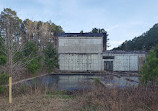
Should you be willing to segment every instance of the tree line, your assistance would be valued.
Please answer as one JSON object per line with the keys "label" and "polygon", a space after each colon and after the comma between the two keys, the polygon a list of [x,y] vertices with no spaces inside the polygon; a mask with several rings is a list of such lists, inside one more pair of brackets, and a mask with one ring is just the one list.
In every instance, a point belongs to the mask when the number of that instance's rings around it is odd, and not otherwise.
{"label": "tree line", "polygon": [[[5,8],[0,14],[0,74],[5,73],[3,74],[8,74],[13,77],[13,79],[17,80],[23,78],[27,76],[32,76],[32,74],[43,73],[52,71],[58,67],[58,60],[57,53],[56,49],[58,41],[57,40],[58,33],[62,33],[64,32],[61,26],[59,26],[50,21],[45,22],[39,21],[34,21],[27,19],[23,20],[18,17],[16,11],[12,10],[9,8]],[[107,32],[103,29],[97,28],[91,28],[93,29],[89,32],[86,33],[102,33],[106,34],[106,38],[108,36]],[[80,32],[83,33],[83,31]]]}
{"label": "tree line", "polygon": [[158,43],[158,24],[155,24],[150,30],[144,33],[140,36],[139,37],[135,37],[135,38],[131,40],[127,40],[124,42],[118,47],[113,49],[114,50],[118,50],[133,51],[143,51],[141,50],[146,51],[148,51],[155,47]]}
{"label": "tree line", "polygon": [[27,76],[32,76],[32,74],[36,74],[40,72],[51,72],[56,68],[58,67],[58,60],[57,53],[55,48],[57,45],[57,34],[60,32],[64,32],[61,26],[56,25],[50,21],[45,22],[39,21],[33,21],[28,19],[24,20],[22,20],[18,17],[16,12],[8,8],[5,8],[0,14],[0,74],[8,74],[13,77],[13,80],[17,80],[21,78],[25,78]]}

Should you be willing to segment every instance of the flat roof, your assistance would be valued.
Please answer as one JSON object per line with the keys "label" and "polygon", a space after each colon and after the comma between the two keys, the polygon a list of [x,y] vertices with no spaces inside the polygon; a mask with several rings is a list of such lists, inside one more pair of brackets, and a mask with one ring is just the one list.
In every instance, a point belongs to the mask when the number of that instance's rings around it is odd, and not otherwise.
{"label": "flat roof", "polygon": [[113,54],[148,54],[148,52],[142,51],[127,51],[119,50],[121,51],[117,50],[119,51],[106,51],[102,53],[105,54],[110,54],[108,53]]}
{"label": "flat roof", "polygon": [[58,37],[103,37],[104,35],[104,33],[58,33]]}

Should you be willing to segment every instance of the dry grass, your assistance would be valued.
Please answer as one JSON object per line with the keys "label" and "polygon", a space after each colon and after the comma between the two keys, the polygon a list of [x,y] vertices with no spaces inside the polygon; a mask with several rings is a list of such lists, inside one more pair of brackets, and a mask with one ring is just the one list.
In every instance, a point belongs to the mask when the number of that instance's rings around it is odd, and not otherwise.
{"label": "dry grass", "polygon": [[123,89],[115,88],[111,89],[107,88],[98,87],[90,92],[88,92],[81,95],[83,96],[78,96],[72,105],[74,107],[71,107],[67,110],[72,111],[112,111],[158,111],[158,88],[153,87],[147,88],[143,87],[133,88],[129,88]]}
{"label": "dry grass", "polygon": [[17,97],[13,99],[13,104],[9,105],[7,100],[6,100],[7,98],[2,99],[0,103],[0,111],[57,111],[62,110],[66,107],[69,100],[68,99],[56,98],[48,98],[44,95],[40,95],[42,94],[38,95],[24,95],[20,97]]}
{"label": "dry grass", "polygon": [[[46,88],[41,88],[37,87],[35,88],[29,89],[30,92],[26,93],[22,92],[23,94],[19,94],[19,92],[14,96],[13,100],[13,104],[9,105],[8,102],[8,97],[0,97],[0,111],[158,111],[158,88],[156,87],[141,87],[133,88],[135,87],[125,88],[104,88],[101,86],[97,85],[93,90],[89,91],[84,90],[84,91],[74,93],[72,99],[70,96],[60,92],[55,93],[53,93],[57,91],[51,90],[51,91]],[[28,90],[27,88],[22,89],[22,91]]]}
{"label": "dry grass", "polygon": [[18,85],[13,87],[13,102],[12,104],[8,104],[8,94],[1,95],[0,98],[0,111],[59,111],[64,110],[64,108],[68,107],[69,103],[73,101],[72,100],[71,96],[65,94],[65,92],[57,91],[56,91],[53,89],[50,90],[48,87],[38,86],[31,87],[24,85]]}

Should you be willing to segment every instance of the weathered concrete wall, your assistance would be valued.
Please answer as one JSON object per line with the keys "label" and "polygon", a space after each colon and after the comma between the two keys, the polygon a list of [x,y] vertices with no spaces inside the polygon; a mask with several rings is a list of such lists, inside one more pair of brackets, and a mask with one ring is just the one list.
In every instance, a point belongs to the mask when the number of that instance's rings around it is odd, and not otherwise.
{"label": "weathered concrete wall", "polygon": [[115,56],[114,63],[114,65],[113,70],[116,71],[138,71],[138,56],[132,55],[123,55],[121,56]]}
{"label": "weathered concrete wall", "polygon": [[100,54],[60,54],[59,57],[60,70],[67,71],[101,71],[102,69],[102,55]]}
{"label": "weathered concrete wall", "polygon": [[59,42],[58,53],[102,53],[103,49],[103,41],[102,37],[59,37]]}
{"label": "weathered concrete wall", "polygon": [[[110,65],[110,69],[112,66],[113,71],[139,71],[141,68],[143,64],[144,59],[145,61],[146,54],[142,52],[136,52],[116,51],[105,51],[103,54],[103,37],[82,37],[76,36],[78,37],[59,37],[58,51],[59,55],[59,62],[60,70],[67,71],[104,71],[104,67],[107,71]],[[102,58],[105,56],[112,56],[115,58]],[[105,67],[106,65],[106,69]]]}
{"label": "weathered concrete wall", "polygon": [[103,61],[113,61],[113,71],[139,71],[141,68],[146,56],[146,54],[136,53],[132,53],[134,54],[130,53],[117,54],[111,53],[104,53],[103,56],[114,56],[114,59],[103,59]]}

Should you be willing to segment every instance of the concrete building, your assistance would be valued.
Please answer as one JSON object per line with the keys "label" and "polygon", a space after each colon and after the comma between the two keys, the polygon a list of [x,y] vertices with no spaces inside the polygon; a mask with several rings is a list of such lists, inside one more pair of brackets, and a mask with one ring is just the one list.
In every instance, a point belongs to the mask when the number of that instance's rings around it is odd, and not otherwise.
{"label": "concrete building", "polygon": [[144,52],[135,52],[115,51],[105,51],[106,49],[106,39],[107,39],[105,34],[100,33],[94,34],[96,33],[63,33],[58,35],[58,44],[59,64],[59,69],[62,71],[84,72],[89,71],[99,71],[97,72],[104,71],[137,71],[141,69],[144,59],[145,61],[146,53]]}
{"label": "concrete building", "polygon": [[104,49],[103,47],[104,45],[103,41],[107,38],[102,34],[100,33],[95,34],[93,33],[63,33],[65,34],[60,34],[58,38],[59,43],[58,46],[59,62],[60,70],[65,71],[102,71],[102,53]]}
{"label": "concrete building", "polygon": [[103,58],[104,66],[104,71],[137,71],[141,70],[142,67],[145,60],[147,54],[146,52],[134,51],[130,52],[122,51],[106,51],[102,54]]}

